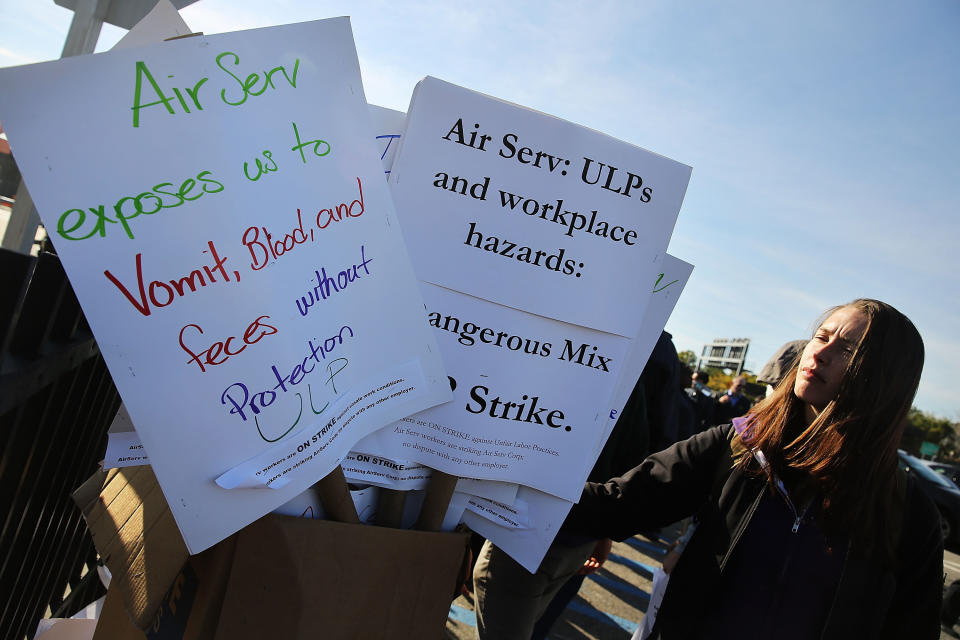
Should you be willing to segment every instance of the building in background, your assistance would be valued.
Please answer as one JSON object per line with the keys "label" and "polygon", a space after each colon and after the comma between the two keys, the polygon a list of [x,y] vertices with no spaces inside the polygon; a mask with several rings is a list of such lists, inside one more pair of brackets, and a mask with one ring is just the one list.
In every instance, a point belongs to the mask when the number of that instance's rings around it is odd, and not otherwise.
{"label": "building in background", "polygon": [[13,199],[20,181],[20,174],[15,162],[11,153],[10,147],[3,132],[2,125],[0,125],[0,200],[3,204],[1,206],[9,206]]}
{"label": "building in background", "polygon": [[697,364],[697,370],[706,367],[714,367],[722,370],[729,369],[735,371],[734,375],[738,375],[742,372],[747,353],[750,340],[746,338],[737,338],[731,339],[717,338],[710,344],[704,346]]}

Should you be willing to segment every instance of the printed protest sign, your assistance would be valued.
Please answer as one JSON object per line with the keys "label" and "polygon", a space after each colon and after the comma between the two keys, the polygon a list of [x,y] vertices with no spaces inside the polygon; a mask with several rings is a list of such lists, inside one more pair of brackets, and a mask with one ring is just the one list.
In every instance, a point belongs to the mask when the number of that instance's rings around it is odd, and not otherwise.
{"label": "printed protest sign", "polygon": [[[607,435],[607,403],[617,384],[620,369],[640,324],[690,173],[690,168],[578,126],[430,78],[418,84],[390,180],[405,236],[418,252],[413,259],[437,338],[454,387],[455,401],[408,418],[363,440],[356,449],[396,459],[413,460],[452,474],[524,484],[570,500],[578,498],[592,457]],[[568,156],[582,155],[585,168],[593,157],[620,158],[644,169],[649,179],[637,202],[647,209],[629,204],[629,192],[639,184],[618,191],[607,184],[597,194],[582,174],[578,183],[567,179],[568,161],[545,155],[529,160],[530,149],[518,150],[515,162],[509,152],[520,133],[503,134],[501,151],[494,153],[492,136],[480,133],[464,134],[460,123],[445,131],[436,132],[437,123],[450,119],[455,112],[495,125],[496,130],[523,132],[524,138],[548,140]],[[519,253],[569,221],[562,230],[563,251],[595,259],[607,275],[600,279],[555,277],[561,271],[555,258],[534,255],[533,262],[519,258],[505,271],[497,271],[498,259],[490,262],[484,244],[467,247],[483,250],[462,252],[465,243],[451,241],[465,216],[479,220],[495,231],[498,245],[517,247],[507,237],[525,239]],[[604,202],[605,218],[598,221],[596,211],[581,229],[579,213],[551,204],[556,217],[533,216],[538,201],[530,198],[525,205],[503,185],[524,185],[528,194],[559,190],[569,202]],[[558,269],[545,280],[536,275],[535,267],[552,265]],[[526,297],[524,303],[499,294],[510,290]],[[461,176],[483,175],[472,187]],[[659,188],[656,203],[649,180],[655,178]],[[584,470],[561,475],[553,472],[557,468]],[[456,168],[456,176],[437,167]],[[610,249],[608,242],[621,243],[620,249]],[[642,285],[639,274],[651,272]]]}
{"label": "printed protest sign", "polygon": [[419,279],[528,312],[629,337],[633,336],[649,296],[623,294],[644,291],[654,278],[654,262],[666,249],[692,169],[672,160],[580,126],[429,77],[419,83],[411,103],[404,137],[389,181]]}
{"label": "printed protest sign", "polygon": [[411,416],[362,440],[355,448],[401,460],[414,460],[450,474],[522,483],[571,500],[579,497],[583,478],[571,473],[556,474],[555,469],[580,469],[586,453],[593,451],[606,420],[606,403],[616,382],[618,371],[631,342],[627,338],[531,314],[425,283],[421,288],[428,314],[454,389],[454,401]]}
{"label": "printed protest sign", "polygon": [[[648,308],[641,328],[633,340],[620,373],[620,379],[611,399],[608,421],[599,445],[579,477],[583,478],[587,476],[616,422],[660,335],[692,273],[694,266],[665,253],[660,272],[656,278]],[[464,515],[464,522],[473,530],[487,538],[532,573],[536,571],[573,503],[526,486],[520,486],[516,498],[527,507],[530,527],[523,529],[517,528],[485,511],[474,510]]]}
{"label": "printed protest sign", "polygon": [[104,469],[118,468],[122,467],[148,465],[149,459],[144,452],[143,447],[135,431],[127,431],[109,434],[107,447],[102,464]]}
{"label": "printed protest sign", "polygon": [[[420,464],[398,461],[359,452],[351,452],[340,462],[347,482],[358,485],[372,484],[384,488],[406,491],[426,489],[433,470]],[[511,505],[516,497],[518,485],[504,482],[484,481],[468,478],[458,478],[455,489],[457,493],[467,494]]]}
{"label": "printed protest sign", "polygon": [[529,508],[525,500],[521,498],[515,498],[513,504],[507,504],[487,499],[470,496],[466,509],[500,525],[513,529],[532,529]]}
{"label": "printed protest sign", "polygon": [[340,462],[346,479],[349,483],[361,485],[370,484],[386,488],[405,491],[426,489],[429,480],[432,474],[430,469],[420,464],[400,462],[377,456],[356,452],[351,452]]}
{"label": "printed protest sign", "polygon": [[473,531],[489,540],[532,573],[536,572],[542,560],[557,534],[573,503],[535,490],[521,485],[515,500],[525,505],[528,523],[525,527],[516,526],[485,509],[469,509],[463,515],[463,522]]}
{"label": "printed protest sign", "polygon": [[[450,389],[401,238],[367,111],[348,19],[337,19],[207,37],[195,37],[146,47],[0,70],[0,115],[30,191],[58,251],[191,553],[200,551],[280,505],[334,468],[358,438],[396,419],[449,399]],[[280,489],[224,489],[213,481],[234,470],[251,472],[222,486],[272,486]]]}

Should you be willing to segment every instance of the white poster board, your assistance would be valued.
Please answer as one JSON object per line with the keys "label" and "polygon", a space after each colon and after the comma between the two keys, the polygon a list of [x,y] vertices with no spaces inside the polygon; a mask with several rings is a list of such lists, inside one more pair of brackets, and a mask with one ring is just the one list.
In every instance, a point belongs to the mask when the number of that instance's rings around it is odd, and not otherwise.
{"label": "white poster board", "polygon": [[[553,541],[559,528],[576,499],[568,501],[526,486],[520,486],[516,499],[525,505],[529,514],[529,526],[523,528],[513,527],[474,509],[464,515],[464,522],[473,530],[487,538],[531,572],[535,572]],[[631,349],[621,370],[621,378],[611,400],[611,407],[603,439],[580,477],[585,477],[590,471],[605,442],[643,369],[693,270],[692,265],[665,253],[661,271],[657,276],[648,308],[641,329],[631,343]]]}
{"label": "white poster board", "polygon": [[[586,471],[556,474],[556,468],[582,470],[605,438],[607,408],[631,339],[639,329],[654,277],[673,227],[690,174],[690,168],[597,132],[428,77],[415,90],[398,154],[389,179],[427,307],[454,389],[455,401],[408,418],[359,442],[358,450],[394,459],[413,460],[451,474],[524,484],[569,500],[578,498]],[[622,166],[643,167],[648,183],[631,171],[623,188],[592,184],[587,169],[596,165],[591,157],[615,158]],[[570,179],[567,159],[514,146],[520,134],[527,140],[548,141],[568,157],[582,157],[583,169]],[[516,199],[517,188],[530,195],[562,191],[568,205]],[[562,258],[569,253],[600,265],[595,272],[570,265]],[[568,209],[574,201],[604,208],[588,217]],[[546,238],[564,244],[554,254],[532,248]],[[509,133],[495,138],[480,131],[480,121]],[[463,113],[478,121],[472,134],[464,131]],[[486,241],[480,239],[476,220],[482,220]],[[612,164],[605,164],[610,178],[616,173]],[[474,182],[464,176],[483,176]]]}
{"label": "white poster board", "polygon": [[[54,242],[191,553],[199,552],[293,497],[334,468],[358,438],[387,423],[449,399],[450,389],[401,238],[366,108],[349,20],[344,18],[206,37],[194,37],[145,47],[0,70],[0,116],[34,200]],[[254,474],[263,485],[268,474],[278,489],[224,489],[213,480],[259,455],[272,460]]]}
{"label": "white poster board", "polygon": [[559,469],[580,469],[597,445],[607,420],[607,403],[631,342],[628,338],[534,315],[426,283],[421,288],[432,328],[454,387],[454,400],[401,420],[359,442],[355,448],[402,460],[414,460],[450,474],[524,484],[570,500],[578,499],[585,474],[555,472]]}
{"label": "white poster board", "polygon": [[381,162],[384,168],[384,172],[387,177],[390,175],[405,125],[406,113],[370,104],[369,110],[374,126],[376,140]]}
{"label": "white poster board", "polygon": [[666,250],[692,169],[685,165],[589,129],[429,77],[417,84],[407,117],[407,128],[389,181],[418,279],[528,312],[632,338],[649,298],[643,295],[624,296],[623,291],[646,292],[655,275],[655,262]]}
{"label": "white poster board", "polygon": [[[649,306],[643,318],[641,328],[632,341],[624,362],[620,369],[618,381],[612,395],[605,430],[594,458],[598,456],[617,420],[619,414],[623,409],[659,338],[694,270],[695,266],[669,254],[664,254],[653,288]],[[585,469],[589,474],[592,464]]]}

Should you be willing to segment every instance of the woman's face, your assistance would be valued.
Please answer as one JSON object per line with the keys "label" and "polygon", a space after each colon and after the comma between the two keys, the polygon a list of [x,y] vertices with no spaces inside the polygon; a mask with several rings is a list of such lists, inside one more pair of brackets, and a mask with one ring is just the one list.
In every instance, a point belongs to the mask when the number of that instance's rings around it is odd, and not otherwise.
{"label": "woman's face", "polygon": [[848,364],[867,328],[868,318],[855,307],[843,307],[829,316],[818,329],[803,351],[794,387],[794,394],[808,405],[808,418],[813,419],[836,397]]}

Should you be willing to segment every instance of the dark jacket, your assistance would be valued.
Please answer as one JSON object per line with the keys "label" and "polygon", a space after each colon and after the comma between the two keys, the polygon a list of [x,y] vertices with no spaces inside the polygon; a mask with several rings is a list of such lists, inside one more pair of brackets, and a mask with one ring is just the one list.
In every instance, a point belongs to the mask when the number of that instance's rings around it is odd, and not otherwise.
{"label": "dark jacket", "polygon": [[[649,451],[644,454],[663,450],[674,443],[688,438],[697,431],[693,412],[685,410],[686,399],[680,379],[680,362],[670,333],[663,330],[640,376],[645,396],[648,428],[649,432]],[[621,468],[620,473],[627,468]]]}
{"label": "dark jacket", "polygon": [[727,391],[722,394],[714,398],[714,425],[722,425],[730,422],[735,418],[743,416],[748,412],[751,407],[751,402],[746,396],[740,395],[737,399],[735,405],[728,402],[721,402],[721,399],[727,396]]}
{"label": "dark jacket", "polygon": [[[687,639],[695,630],[706,604],[716,592],[724,566],[768,486],[765,479],[752,477],[733,468],[732,446],[734,432],[730,424],[705,431],[650,457],[622,477],[601,484],[587,483],[579,503],[571,511],[563,528],[622,541],[640,531],[663,526],[699,512],[701,522],[675,568],[657,618],[655,635],[663,640]],[[943,548],[936,506],[911,483],[907,488],[896,567],[886,568],[878,560],[864,556],[854,544],[849,547],[828,618],[820,637],[826,640],[851,640],[855,638],[904,638],[936,640],[939,636],[938,612],[941,600]]]}

